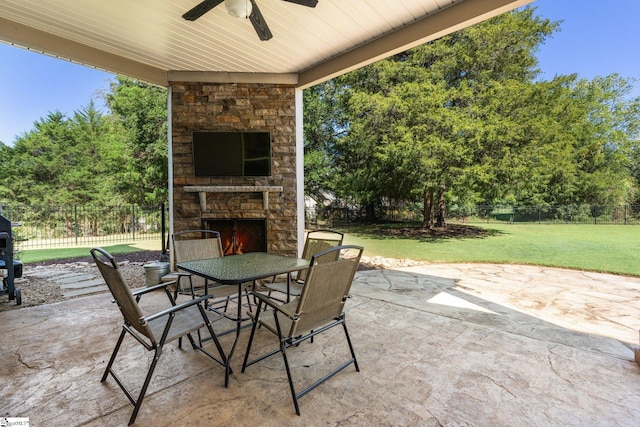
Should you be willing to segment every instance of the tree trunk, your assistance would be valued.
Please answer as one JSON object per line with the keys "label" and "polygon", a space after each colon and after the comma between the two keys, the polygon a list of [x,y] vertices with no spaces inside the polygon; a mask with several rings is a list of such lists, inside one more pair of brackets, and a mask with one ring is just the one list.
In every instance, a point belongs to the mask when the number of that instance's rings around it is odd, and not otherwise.
{"label": "tree trunk", "polygon": [[446,188],[445,184],[440,184],[438,191],[438,199],[437,212],[436,227],[446,227],[445,214],[446,204],[444,195]]}
{"label": "tree trunk", "polygon": [[69,219],[66,219],[66,236],[69,238],[74,237],[73,223],[74,222]]}
{"label": "tree trunk", "polygon": [[374,203],[367,203],[365,207],[365,219],[367,222],[372,223],[376,221],[375,208],[375,207]]}
{"label": "tree trunk", "polygon": [[431,188],[425,188],[423,195],[423,227],[425,228],[432,229],[433,227],[434,210],[433,189]]}

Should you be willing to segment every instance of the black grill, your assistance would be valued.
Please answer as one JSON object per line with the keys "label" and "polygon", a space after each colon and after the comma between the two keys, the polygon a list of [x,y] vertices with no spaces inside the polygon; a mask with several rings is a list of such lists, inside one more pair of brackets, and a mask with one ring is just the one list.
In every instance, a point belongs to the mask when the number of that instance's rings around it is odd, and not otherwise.
{"label": "black grill", "polygon": [[[16,300],[16,305],[21,305],[22,299],[20,289],[16,289],[14,283],[14,279],[22,277],[23,267],[22,262],[13,258],[14,252],[13,245],[14,237],[12,231],[12,223],[5,217],[0,214],[0,269],[5,270],[6,272],[2,281],[2,287],[0,290],[0,294],[8,294],[9,301]],[[9,269],[7,266],[13,266]]]}

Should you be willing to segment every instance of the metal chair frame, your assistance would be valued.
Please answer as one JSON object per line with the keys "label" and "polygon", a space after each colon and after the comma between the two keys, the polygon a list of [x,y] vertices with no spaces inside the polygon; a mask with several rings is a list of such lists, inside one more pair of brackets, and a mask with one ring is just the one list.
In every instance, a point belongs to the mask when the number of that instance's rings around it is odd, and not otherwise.
{"label": "metal chair frame", "polygon": [[[213,230],[195,229],[176,232],[172,235],[172,240],[173,260],[175,264],[185,261],[193,261],[193,260],[224,256],[220,233]],[[204,286],[201,288],[194,287],[193,274],[177,270],[174,265],[173,272],[167,276],[175,275],[178,279],[178,284],[175,292],[176,298],[178,293],[184,293],[184,288],[179,282],[185,277],[188,281],[190,294],[194,299],[199,291],[213,295],[212,301],[207,303],[207,309],[223,315],[230,320],[235,320],[232,316],[227,315],[227,311],[229,306],[229,302],[237,299],[237,286],[215,284],[204,278]],[[201,255],[190,253],[185,257],[178,257],[179,250],[177,246],[185,245],[185,243],[196,246],[197,249],[201,251]],[[183,239],[183,236],[200,234],[201,238]],[[247,303],[250,307],[249,293],[246,291]]]}
{"label": "metal chair frame", "polygon": [[[184,241],[194,241],[201,244],[200,240],[207,239],[214,239],[205,243],[212,246],[203,253],[202,258],[207,258],[217,256],[224,257],[221,241],[220,233],[213,230],[186,230],[173,233],[171,237],[172,243],[172,272],[167,276],[176,275],[178,284],[174,296],[176,299],[178,293],[185,291],[181,284],[181,280],[187,277],[189,284],[189,292],[192,297],[195,297],[195,291],[192,276],[190,273],[178,271],[174,264],[183,261],[190,261],[198,258],[193,256],[189,256],[183,259],[178,256],[179,251],[176,246],[182,245]],[[194,239],[183,239],[182,237],[191,234],[200,234],[202,238]],[[205,278],[205,288],[207,283]]]}
{"label": "metal chair frame", "polygon": [[[116,261],[109,253],[100,248],[92,248],[90,252],[109,288],[124,318],[122,330],[108,363],[101,380],[105,382],[110,374],[134,406],[134,410],[129,421],[129,425],[134,423],[165,344],[178,339],[181,349],[182,337],[187,336],[194,350],[198,350],[222,366],[226,365],[226,356],[211,325],[211,321],[204,309],[204,303],[211,297],[207,295],[177,304],[168,287],[175,283],[168,282],[134,291],[130,290],[120,272]],[[130,392],[123,381],[112,368],[122,343],[128,333],[148,351],[154,351],[154,355],[137,398]],[[171,306],[164,310],[145,316],[138,304],[143,295],[158,290],[163,290],[167,296]],[[199,332],[202,327],[207,329],[220,355],[219,359],[203,348],[201,343],[197,345],[192,335],[193,332]],[[103,256],[107,261],[103,261]]]}
{"label": "metal chair frame", "polygon": [[[298,399],[352,364],[358,372],[360,371],[354,349],[349,335],[343,310],[345,302],[349,297],[349,291],[364,248],[358,246],[348,245],[331,248],[316,254],[312,258],[301,296],[284,305],[267,295],[253,292],[258,302],[256,314],[250,314],[253,324],[242,367],[242,373],[249,366],[278,353],[282,354],[296,413],[300,415]],[[316,336],[338,325],[342,325],[351,356],[351,358],[301,391],[296,392],[287,356],[287,349],[297,346],[305,340],[312,340]],[[278,337],[280,347],[249,361],[249,357],[257,326],[263,326]],[[335,255],[345,249],[357,250],[357,256],[347,259],[341,259]],[[273,313],[273,319],[263,319],[259,316],[264,313]],[[333,261],[321,262],[322,257],[327,257]],[[320,300],[319,295],[325,295],[326,299]],[[324,290],[319,288],[329,288]]]}
{"label": "metal chair frame", "polygon": [[[302,254],[302,258],[310,260],[314,254],[321,252],[332,247],[341,246],[344,238],[344,234],[337,231],[326,229],[319,229],[317,230],[309,231],[306,236],[305,243]],[[277,291],[286,294],[286,302],[290,301],[292,296],[300,296],[307,272],[308,271],[304,270],[297,273],[296,277],[282,282],[276,282],[275,276],[271,283],[264,284],[269,290],[268,295],[271,296],[272,291]],[[322,260],[327,262],[335,259],[326,258]],[[323,235],[324,237],[317,237]]]}

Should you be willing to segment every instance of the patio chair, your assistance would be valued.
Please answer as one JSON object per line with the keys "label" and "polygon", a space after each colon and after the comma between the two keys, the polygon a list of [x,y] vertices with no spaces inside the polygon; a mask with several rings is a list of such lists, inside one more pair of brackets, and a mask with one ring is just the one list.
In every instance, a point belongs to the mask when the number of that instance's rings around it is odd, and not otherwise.
{"label": "patio chair", "polygon": [[[102,377],[101,382],[105,381],[110,374],[134,406],[134,410],[129,421],[130,426],[136,418],[158,361],[162,354],[163,347],[168,343],[178,339],[180,348],[182,337],[187,336],[194,350],[199,350],[219,364],[225,366],[226,356],[211,326],[211,320],[204,311],[204,303],[210,296],[206,295],[177,305],[169,288],[171,281],[132,292],[122,275],[114,258],[107,252],[100,248],[92,248],[90,252],[124,318],[124,322],[120,336]],[[113,369],[114,362],[124,338],[127,333],[133,336],[147,351],[154,351],[154,356],[147,373],[141,389],[136,399]],[[147,315],[138,304],[142,296],[156,290],[164,290],[169,299],[170,305],[167,309]],[[220,359],[210,353],[200,345],[196,345],[192,333],[200,330],[202,327],[207,329],[217,349]]]}
{"label": "patio chair", "polygon": [[[342,245],[344,234],[339,232],[331,230],[316,230],[308,232],[305,243],[303,250],[302,258],[310,260],[313,255],[330,248]],[[307,270],[302,270],[289,280],[281,282],[274,281],[265,285],[269,290],[269,297],[273,291],[277,291],[286,294],[286,302],[290,301],[291,296],[297,296],[301,295],[302,287],[307,274]],[[336,251],[333,255],[335,259],[327,257],[317,261],[321,262],[334,261],[340,253]]]}
{"label": "patio chair", "polygon": [[182,271],[176,268],[177,264],[181,262],[220,257],[224,256],[221,239],[219,232],[211,230],[186,230],[172,234],[172,246],[174,267],[173,272],[163,277],[163,280],[177,279],[176,294],[186,292],[184,280],[188,282],[188,293],[194,298],[199,294],[205,293],[212,296],[215,301],[215,308],[226,312],[230,300],[237,296],[237,286],[222,285],[209,282],[205,278]]}
{"label": "patio chair", "polygon": [[[282,305],[267,295],[253,292],[259,304],[256,313],[249,313],[253,320],[253,324],[242,367],[242,373],[249,366],[280,352],[283,358],[296,413],[300,415],[298,399],[353,363],[359,373],[359,368],[351,341],[348,333],[343,309],[364,248],[357,246],[339,246],[317,253],[312,257],[301,295],[288,303]],[[338,325],[342,325],[352,358],[300,392],[296,392],[287,356],[287,349],[298,345],[302,342],[330,329]],[[279,341],[279,348],[249,361],[251,348],[258,324],[277,336]],[[349,250],[349,257],[339,257],[342,251]],[[330,261],[322,261],[326,256]],[[323,348],[318,350],[327,351]]]}

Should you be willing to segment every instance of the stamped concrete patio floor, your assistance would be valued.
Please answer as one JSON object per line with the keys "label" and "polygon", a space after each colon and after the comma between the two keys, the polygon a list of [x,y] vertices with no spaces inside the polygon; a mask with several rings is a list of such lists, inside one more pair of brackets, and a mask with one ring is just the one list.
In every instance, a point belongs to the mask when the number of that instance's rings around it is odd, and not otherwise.
{"label": "stamped concrete patio floor", "polygon": [[[302,416],[295,416],[281,356],[277,355],[239,372],[249,332],[244,330],[234,357],[230,386],[223,388],[223,369],[187,346],[180,351],[175,343],[169,344],[161,359],[135,425],[146,426],[204,426],[208,425],[283,426],[335,425],[430,426],[627,426],[640,424],[640,367],[635,362],[631,345],[637,345],[640,326],[640,279],[611,275],[518,265],[437,264],[395,269],[358,272],[353,288],[353,298],[347,303],[347,321],[362,372],[350,367],[300,399]],[[111,378],[101,385],[99,381],[120,330],[120,314],[106,293],[43,306],[0,312],[2,347],[0,351],[1,382],[0,417],[29,417],[32,426],[126,425],[133,407]],[[289,354],[296,383],[309,383],[348,356],[340,327],[296,347]],[[128,337],[116,364],[126,381],[139,386],[152,356]],[[276,344],[266,331],[257,331],[257,349]],[[155,305],[162,294],[152,296],[149,303]],[[221,338],[225,348],[230,337]]]}

